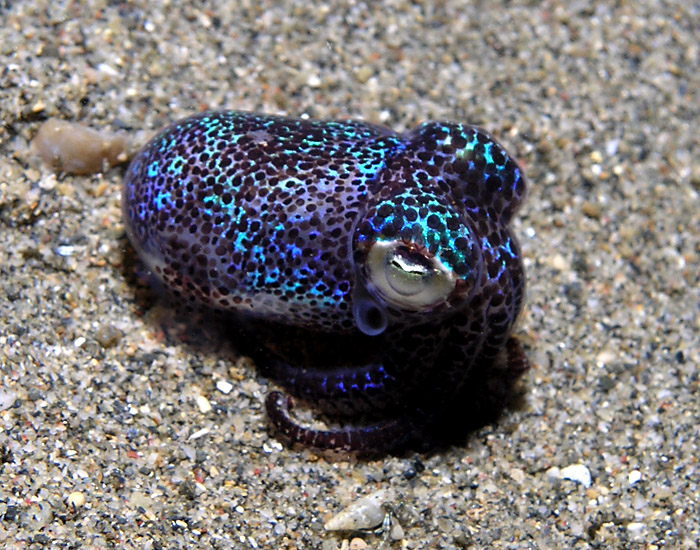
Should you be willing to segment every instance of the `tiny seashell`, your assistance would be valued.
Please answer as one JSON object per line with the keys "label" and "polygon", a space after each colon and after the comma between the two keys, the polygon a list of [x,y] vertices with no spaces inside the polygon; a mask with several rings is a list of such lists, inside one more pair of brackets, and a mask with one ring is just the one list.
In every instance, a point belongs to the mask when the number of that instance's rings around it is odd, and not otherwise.
{"label": "tiny seashell", "polygon": [[388,495],[386,490],[379,490],[359,499],[348,506],[328,521],[324,526],[326,530],[333,531],[355,531],[375,528],[382,524],[386,514],[383,505],[386,500]]}

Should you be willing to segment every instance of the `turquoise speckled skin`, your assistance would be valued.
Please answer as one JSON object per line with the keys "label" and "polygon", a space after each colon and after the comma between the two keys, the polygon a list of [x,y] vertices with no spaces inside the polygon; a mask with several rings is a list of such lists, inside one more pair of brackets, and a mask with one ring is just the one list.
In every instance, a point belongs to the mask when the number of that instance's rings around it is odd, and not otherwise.
{"label": "turquoise speckled skin", "polygon": [[508,226],[526,191],[525,179],[516,161],[482,129],[463,124],[430,122],[404,134],[361,122],[312,121],[238,112],[208,112],[179,121],[162,131],[135,156],[125,178],[123,201],[127,233],[149,270],[180,299],[230,313],[234,320],[264,328],[289,328],[300,342],[333,340],[338,356],[322,365],[293,362],[276,352],[267,353],[261,365],[265,372],[292,393],[336,420],[351,421],[349,426],[317,431],[300,425],[289,416],[290,399],[280,392],[271,392],[266,401],[269,419],[287,440],[321,448],[351,449],[368,452],[388,449],[427,437],[468,401],[498,386],[492,399],[501,402],[528,363],[510,332],[523,304],[524,276],[519,247]]}

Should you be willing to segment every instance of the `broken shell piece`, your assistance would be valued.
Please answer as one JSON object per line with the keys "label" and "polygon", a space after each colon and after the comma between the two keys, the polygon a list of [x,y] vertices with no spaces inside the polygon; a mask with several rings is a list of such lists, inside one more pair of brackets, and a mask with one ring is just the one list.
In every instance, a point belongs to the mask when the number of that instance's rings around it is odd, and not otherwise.
{"label": "broken shell piece", "polygon": [[91,174],[101,172],[110,167],[128,160],[127,143],[127,137],[123,134],[115,134],[107,132],[100,132],[81,124],[55,119],[51,119],[43,123],[32,142],[32,150],[41,157],[42,161],[57,170],[71,174]]}
{"label": "broken shell piece", "polygon": [[384,502],[387,500],[388,495],[386,490],[380,490],[357,500],[348,506],[328,521],[324,526],[326,530],[333,531],[353,531],[373,529],[379,526],[383,523],[386,513],[383,507]]}

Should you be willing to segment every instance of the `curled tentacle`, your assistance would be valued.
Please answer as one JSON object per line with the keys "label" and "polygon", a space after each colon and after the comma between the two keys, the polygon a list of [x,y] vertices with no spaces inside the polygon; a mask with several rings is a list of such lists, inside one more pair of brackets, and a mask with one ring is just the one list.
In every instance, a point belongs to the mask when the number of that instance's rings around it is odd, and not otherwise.
{"label": "curled tentacle", "polygon": [[[421,380],[428,386],[433,385],[431,371],[427,369],[417,371],[412,367],[414,358],[419,356],[427,365],[435,363],[449,333],[448,329],[422,326],[403,331],[389,330],[383,335],[385,346],[391,346],[393,352],[389,355],[380,354],[384,347],[380,344],[374,354],[374,360],[368,363],[360,362],[361,358],[351,358],[349,363],[340,365],[324,363],[320,366],[305,363],[303,356],[295,358],[264,352],[259,356],[262,373],[275,381],[293,396],[310,404],[315,408],[331,416],[350,417],[361,415],[377,416],[391,414],[410,396],[407,387],[420,387],[423,395]],[[361,349],[362,343],[356,340],[357,346]]]}
{"label": "curled tentacle", "polygon": [[495,413],[500,411],[512,394],[515,383],[531,366],[518,340],[511,337],[506,342],[504,364],[499,368],[506,371],[506,375],[476,368],[475,379],[482,390],[475,393],[472,388],[462,394],[468,402],[461,408],[447,407],[449,409],[433,408],[428,416],[415,409],[414,414],[404,414],[400,416],[371,423],[336,429],[320,430],[302,426],[292,418],[290,412],[294,404],[290,397],[279,391],[270,392],[266,398],[265,404],[267,415],[276,432],[292,444],[298,444],[322,450],[342,450],[373,454],[399,448],[420,437],[424,444],[430,445],[452,435],[455,430],[455,423],[466,428],[474,428],[480,423],[489,419]]}
{"label": "curled tentacle", "polygon": [[264,370],[265,374],[282,385],[295,396],[310,403],[327,414],[349,416],[361,414],[381,412],[395,405],[402,394],[402,390],[396,378],[380,363],[357,366],[348,366],[320,369],[295,366],[277,359],[271,358],[266,363]]}
{"label": "curled tentacle", "polygon": [[417,431],[416,427],[408,416],[404,416],[380,421],[370,424],[327,430],[318,430],[302,426],[291,418],[292,399],[281,392],[273,391],[268,394],[265,403],[267,415],[275,430],[291,444],[298,444],[322,450],[341,450],[372,454],[393,449],[404,445]]}

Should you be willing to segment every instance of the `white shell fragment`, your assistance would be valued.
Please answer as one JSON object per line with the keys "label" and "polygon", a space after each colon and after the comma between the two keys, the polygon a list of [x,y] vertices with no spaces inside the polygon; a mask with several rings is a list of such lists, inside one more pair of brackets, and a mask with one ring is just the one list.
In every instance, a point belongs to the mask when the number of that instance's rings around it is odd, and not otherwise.
{"label": "white shell fragment", "polygon": [[577,482],[587,488],[590,487],[592,482],[590,470],[585,465],[579,464],[574,464],[561,469],[561,478]]}
{"label": "white shell fragment", "polygon": [[227,395],[228,394],[232,391],[233,387],[233,385],[229,382],[225,380],[221,379],[216,382],[216,388],[221,392]]}
{"label": "white shell fragment", "polygon": [[205,396],[199,395],[195,398],[199,411],[202,413],[207,413],[211,411],[213,407],[208,399]]}
{"label": "white shell fragment", "polygon": [[333,531],[356,531],[360,530],[373,529],[379,526],[383,523],[386,513],[383,507],[384,502],[387,500],[388,494],[386,490],[380,490],[357,500],[348,506],[328,521],[324,526],[326,530]]}
{"label": "white shell fragment", "polygon": [[634,470],[629,473],[628,477],[628,481],[629,485],[632,485],[636,483],[641,480],[642,476],[641,472],[638,470]]}
{"label": "white shell fragment", "polygon": [[6,410],[13,406],[16,400],[16,393],[11,391],[5,390],[0,390],[0,411]]}

